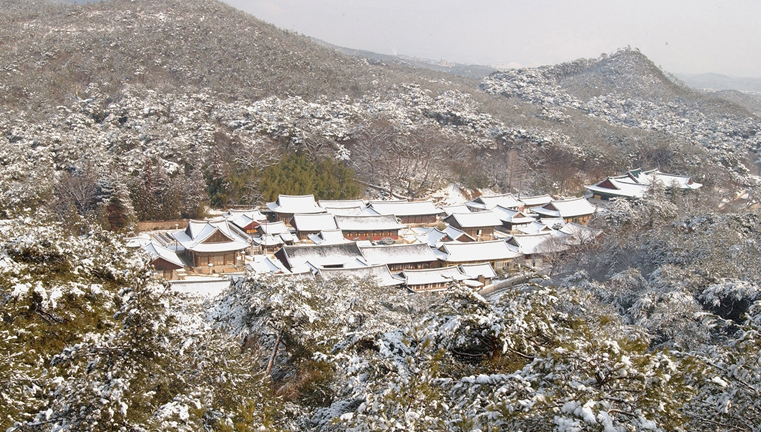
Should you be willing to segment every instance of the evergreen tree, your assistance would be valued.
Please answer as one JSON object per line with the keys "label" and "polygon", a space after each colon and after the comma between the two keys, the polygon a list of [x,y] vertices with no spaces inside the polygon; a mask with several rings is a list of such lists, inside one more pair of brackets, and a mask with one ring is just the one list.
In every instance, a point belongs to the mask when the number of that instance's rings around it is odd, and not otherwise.
{"label": "evergreen tree", "polygon": [[186,168],[186,173],[183,193],[182,212],[182,216],[190,218],[197,218],[203,216],[205,206],[208,202],[209,198],[206,191],[206,184],[201,170],[196,168]]}
{"label": "evergreen tree", "polygon": [[263,199],[271,201],[276,199],[279,194],[301,195],[306,194],[314,194],[317,199],[347,199],[357,197],[361,191],[360,187],[354,177],[354,171],[347,167],[343,163],[330,159],[321,159],[315,162],[311,161],[304,154],[293,153],[285,155],[280,163],[271,166],[263,171],[259,184]]}

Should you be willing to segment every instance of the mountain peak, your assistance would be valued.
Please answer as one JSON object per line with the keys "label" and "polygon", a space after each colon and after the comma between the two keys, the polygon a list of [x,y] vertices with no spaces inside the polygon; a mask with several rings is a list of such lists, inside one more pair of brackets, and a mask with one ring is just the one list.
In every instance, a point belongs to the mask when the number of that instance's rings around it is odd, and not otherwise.
{"label": "mountain peak", "polygon": [[583,59],[550,67],[550,73],[554,75],[558,85],[562,87],[569,93],[583,100],[602,95],[613,94],[623,97],[649,99],[675,95],[681,89],[667,77],[662,70],[636,48],[623,48],[611,54],[604,54],[595,59]]}

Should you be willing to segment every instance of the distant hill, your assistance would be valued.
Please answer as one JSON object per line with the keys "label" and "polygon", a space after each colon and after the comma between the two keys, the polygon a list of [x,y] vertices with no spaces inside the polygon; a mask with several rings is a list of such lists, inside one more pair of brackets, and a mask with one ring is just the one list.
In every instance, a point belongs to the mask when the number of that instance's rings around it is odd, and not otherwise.
{"label": "distant hill", "polygon": [[761,78],[743,78],[711,73],[704,74],[675,74],[684,84],[697,89],[720,90],[734,90],[748,92],[761,93]]}
{"label": "distant hill", "polygon": [[583,99],[588,99],[595,96],[614,94],[624,97],[633,97],[651,99],[664,99],[685,93],[682,89],[671,81],[655,64],[639,51],[633,50],[624,50],[612,55],[605,55],[598,59],[582,60],[556,66],[551,69],[557,77],[559,85],[572,94]]}
{"label": "distant hill", "polygon": [[[540,116],[558,122],[567,135],[580,139],[579,154],[591,147],[608,149],[605,158],[621,151],[626,152],[633,165],[657,166],[678,171],[691,171],[693,175],[706,175],[706,179],[717,173],[729,170],[732,174],[720,174],[725,180],[740,173],[747,174],[757,157],[747,158],[749,152],[758,153],[761,148],[761,130],[750,106],[742,105],[714,95],[707,95],[676,83],[637,50],[623,49],[613,54],[594,59],[584,59],[552,66],[496,72],[482,82],[481,89],[488,93],[541,106]],[[713,163],[717,168],[708,175],[705,168]]]}
{"label": "distant hill", "polygon": [[428,69],[436,71],[469,78],[477,79],[481,79],[498,70],[490,66],[465,64],[444,62],[427,59],[417,58],[401,55],[396,56],[376,53],[370,51],[353,49],[337,46],[315,38],[311,39],[321,45],[332,48],[348,55],[364,58],[372,62],[398,64],[418,68]]}

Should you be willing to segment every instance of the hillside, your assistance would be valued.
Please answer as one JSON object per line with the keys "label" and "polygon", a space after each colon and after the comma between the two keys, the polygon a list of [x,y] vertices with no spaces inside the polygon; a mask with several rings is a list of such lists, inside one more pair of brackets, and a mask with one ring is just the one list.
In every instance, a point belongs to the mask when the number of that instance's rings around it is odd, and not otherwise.
{"label": "hillside", "polygon": [[[609,174],[643,165],[688,174],[712,188],[752,187],[759,144],[758,119],[740,106],[677,85],[635,49],[548,67],[497,72],[480,81],[425,69],[349,56],[299,35],[280,30],[214,0],[112,1],[84,5],[8,2],[0,32],[0,61],[7,73],[0,83],[0,131],[7,139],[0,148],[2,164],[0,211],[15,212],[22,202],[29,208],[52,205],[62,215],[71,201],[70,182],[86,181],[92,196],[75,206],[80,214],[94,211],[119,196],[141,218],[190,216],[207,201],[219,206],[262,203],[258,183],[262,170],[277,162],[285,152],[302,151],[314,159],[336,158],[357,172],[358,180],[371,185],[364,193],[370,197],[389,192],[412,198],[425,197],[452,182],[466,187],[528,193],[579,194],[587,184]],[[174,204],[163,209],[150,200],[166,201],[165,189],[172,190]]]}
{"label": "hillside", "polygon": [[[686,171],[698,176],[697,167],[705,171],[706,163],[718,170],[716,179],[705,178],[710,182],[743,182],[742,178],[753,169],[755,157],[748,158],[748,154],[756,154],[760,151],[759,119],[747,109],[726,100],[705,95],[674,83],[648,59],[636,50],[624,49],[600,58],[532,69],[522,69],[495,73],[481,83],[481,89],[488,93],[527,102],[540,107],[546,118],[568,124],[565,130],[573,130],[573,124],[583,124],[588,136],[605,136],[607,142],[636,160],[667,168]],[[648,142],[643,144],[633,137],[632,132]],[[567,132],[572,137],[583,136],[580,128],[580,133]],[[595,120],[602,120],[604,125],[597,124]]]}
{"label": "hillside", "polygon": [[752,94],[734,90],[720,90],[718,91],[706,91],[707,95],[723,99],[739,106],[743,107],[756,116],[761,118],[761,93]]}
{"label": "hillside", "polygon": [[0,27],[0,61],[6,72],[3,82],[2,103],[14,107],[60,104],[75,94],[83,92],[90,83],[100,83],[106,93],[117,93],[124,84],[141,84],[164,93],[193,93],[207,88],[220,98],[256,100],[268,96],[300,95],[304,98],[358,96],[371,88],[388,87],[391,78],[381,69],[368,67],[366,62],[314,44],[308,38],[280,30],[220,2],[199,0],[185,1],[136,2],[116,0],[83,5],[34,3],[6,1],[0,13],[7,24]]}

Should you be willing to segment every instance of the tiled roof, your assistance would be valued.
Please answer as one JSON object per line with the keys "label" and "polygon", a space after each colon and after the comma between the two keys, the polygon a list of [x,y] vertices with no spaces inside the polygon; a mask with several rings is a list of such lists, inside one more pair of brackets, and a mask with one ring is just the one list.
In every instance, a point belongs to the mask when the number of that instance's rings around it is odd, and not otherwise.
{"label": "tiled roof", "polygon": [[281,264],[278,260],[265,256],[257,256],[254,261],[248,264],[247,267],[251,269],[254,273],[259,274],[288,274],[292,273]]}
{"label": "tiled roof", "polygon": [[[525,234],[535,234],[543,232],[549,232],[554,229],[546,223],[544,219],[541,221],[534,221],[531,223],[523,226],[517,227],[517,230]],[[563,219],[557,219],[561,221]]]}
{"label": "tiled roof", "polygon": [[519,196],[519,200],[527,207],[532,207],[541,206],[546,204],[552,201],[552,197],[549,195],[539,195],[535,196]]}
{"label": "tiled roof", "polygon": [[366,207],[365,201],[361,200],[319,200],[318,203],[319,206],[325,209],[330,208],[347,208]]}
{"label": "tiled roof", "polygon": [[442,267],[442,268],[410,270],[401,271],[401,276],[403,276],[407,285],[412,287],[417,285],[436,284],[445,283],[455,281],[463,281],[469,279],[473,279],[471,276],[463,274],[458,267]]}
{"label": "tiled roof", "polygon": [[346,263],[354,260],[363,258],[362,253],[356,243],[350,242],[348,243],[323,245],[285,246],[275,254],[279,259],[282,254],[285,254],[287,262],[282,263],[291,268],[297,267],[308,261],[315,266],[319,267],[332,266],[340,266]]}
{"label": "tiled roof", "polygon": [[516,235],[510,238],[508,242],[518,247],[518,249],[523,255],[536,254],[544,254],[558,252],[569,249],[564,239],[566,235],[556,231],[554,232],[546,232],[534,234],[528,234]]}
{"label": "tiled roof", "polygon": [[232,223],[242,229],[248,226],[253,222],[264,222],[268,219],[257,209],[252,209],[248,210],[231,210],[222,216]]}
{"label": "tiled roof", "polygon": [[275,235],[284,233],[288,233],[290,232],[288,228],[283,221],[275,222],[261,223],[259,227],[264,234]]}
{"label": "tiled roof", "polygon": [[313,195],[279,195],[277,201],[265,204],[270,210],[276,213],[295,214],[299,213],[303,214],[320,213],[324,213],[325,210],[318,206]]}
{"label": "tiled roof", "polygon": [[[620,178],[610,177],[594,185],[589,186],[585,186],[585,188],[595,194],[611,195],[630,198],[641,197],[649,192],[650,186],[636,183],[629,181],[624,181]],[[630,180],[627,176],[624,180]]]}
{"label": "tiled roof", "polygon": [[153,242],[150,242],[143,247],[153,259],[162,259],[181,268],[186,266],[182,259],[177,255],[176,251],[168,249],[157,244]]}
{"label": "tiled roof", "polygon": [[356,231],[360,230],[371,231],[380,231],[399,230],[405,228],[405,225],[399,224],[394,215],[362,216],[343,216],[337,215],[335,217],[335,221],[338,228],[344,231]]}
{"label": "tiled roof", "polygon": [[419,243],[404,245],[372,246],[361,246],[360,249],[367,262],[372,265],[383,264],[395,264],[433,262],[438,260],[427,244]]}
{"label": "tiled roof", "polygon": [[[223,219],[218,221],[200,221],[190,220],[186,230],[172,233],[172,236],[187,250],[198,252],[226,252],[239,251],[248,247],[248,236],[233,226]],[[227,242],[203,243],[218,231],[220,233],[230,241]]]}
{"label": "tiled roof", "polygon": [[394,215],[399,217],[406,216],[414,216],[437,215],[443,213],[443,211],[435,207],[432,201],[371,201],[370,206],[373,210],[382,215]]}
{"label": "tiled roof", "polygon": [[317,214],[295,214],[291,221],[291,225],[295,227],[299,231],[316,232],[326,230],[333,230],[337,229],[336,222],[331,214],[323,213]]}
{"label": "tiled roof", "polygon": [[457,242],[443,243],[439,249],[447,254],[445,260],[447,262],[458,263],[498,261],[512,259],[521,255],[509,249],[505,241],[501,240],[493,240],[495,241],[461,243]]}
{"label": "tiled roof", "polygon": [[455,213],[466,213],[471,211],[468,207],[467,205],[463,204],[459,205],[447,206],[442,207],[442,209],[445,213],[447,216],[452,214]]}
{"label": "tiled roof", "polygon": [[494,227],[502,225],[502,223],[498,217],[491,211],[480,211],[482,212],[455,213],[445,218],[444,222],[451,224],[455,223],[456,224],[463,228]]}
{"label": "tiled roof", "polygon": [[479,264],[463,264],[459,266],[460,270],[465,274],[475,279],[482,276],[488,279],[492,279],[496,278],[496,274],[492,266],[488,263],[481,263]]}
{"label": "tiled roof", "polygon": [[308,236],[311,241],[316,244],[338,244],[351,242],[345,238],[340,230],[324,230],[317,234],[309,234]]}
{"label": "tiled roof", "polygon": [[515,210],[503,208],[502,206],[497,206],[491,210],[500,220],[508,223],[517,224],[528,224],[534,221],[536,218],[528,216],[522,212]]}
{"label": "tiled roof", "polygon": [[481,196],[465,204],[470,208],[477,210],[490,210],[496,206],[499,205],[506,208],[519,208],[523,206],[523,203],[517,199],[511,194],[504,194],[500,195]]}
{"label": "tiled roof", "polygon": [[575,198],[554,201],[544,206],[532,209],[532,211],[542,216],[569,218],[581,216],[591,215],[595,213],[596,207],[587,201],[586,198],[581,197]]}

